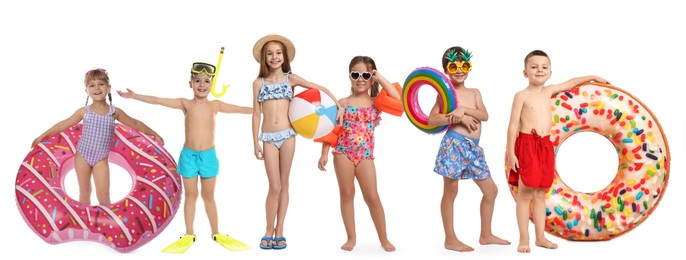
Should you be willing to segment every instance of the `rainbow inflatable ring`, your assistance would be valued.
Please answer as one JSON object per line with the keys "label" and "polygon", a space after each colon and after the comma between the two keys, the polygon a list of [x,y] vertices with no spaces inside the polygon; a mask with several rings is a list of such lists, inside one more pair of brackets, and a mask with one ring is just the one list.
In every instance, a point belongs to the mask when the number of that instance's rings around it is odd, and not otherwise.
{"label": "rainbow inflatable ring", "polygon": [[[588,131],[604,135],[614,146],[618,154],[618,167],[615,178],[605,189],[591,193],[583,193],[575,191],[564,183],[556,170],[553,183],[546,196],[546,216],[545,230],[550,234],[569,240],[610,240],[628,232],[640,225],[657,207],[663,196],[668,183],[670,167],[670,155],[667,140],[657,119],[649,109],[636,98],[627,92],[614,86],[592,82],[587,82],[567,92],[558,93],[551,98],[553,114],[550,136],[556,154],[565,139],[578,132]],[[511,195],[515,196],[518,189],[510,184]],[[507,179],[510,171],[506,157],[505,170]]]}
{"label": "rainbow inflatable ring", "polygon": [[153,139],[125,125],[117,123],[108,162],[117,164],[128,171],[133,179],[132,189],[124,199],[107,206],[83,205],[68,196],[64,188],[65,175],[73,168],[76,144],[82,134],[82,124],[77,124],[62,132],[46,138],[32,149],[21,164],[16,177],[16,202],[22,216],[31,229],[41,238],[51,244],[82,240],[98,242],[106,245],[120,252],[128,252],[140,247],[155,238],[172,220],[180,205],[182,189],[180,176],[176,172],[176,163],[167,151]]}
{"label": "rainbow inflatable ring", "polygon": [[443,114],[453,111],[457,107],[458,103],[454,88],[452,84],[445,74],[435,69],[428,67],[420,67],[411,72],[406,79],[403,87],[402,96],[404,110],[407,117],[415,127],[424,132],[431,134],[437,134],[447,130],[448,125],[438,126],[430,126],[428,123],[428,116],[421,109],[418,103],[418,91],[420,87],[428,85],[435,89],[438,93],[439,99],[441,102],[439,112]]}

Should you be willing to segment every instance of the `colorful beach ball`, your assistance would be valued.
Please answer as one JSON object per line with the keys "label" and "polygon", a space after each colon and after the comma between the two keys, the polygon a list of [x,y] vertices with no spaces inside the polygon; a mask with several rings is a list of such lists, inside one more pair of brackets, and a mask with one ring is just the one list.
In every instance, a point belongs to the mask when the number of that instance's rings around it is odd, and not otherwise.
{"label": "colorful beach ball", "polygon": [[337,107],[335,102],[327,95],[318,89],[309,89],[294,96],[290,103],[289,110],[289,117],[291,124],[296,132],[300,135],[308,139],[317,138],[324,136],[332,131],[336,123]]}

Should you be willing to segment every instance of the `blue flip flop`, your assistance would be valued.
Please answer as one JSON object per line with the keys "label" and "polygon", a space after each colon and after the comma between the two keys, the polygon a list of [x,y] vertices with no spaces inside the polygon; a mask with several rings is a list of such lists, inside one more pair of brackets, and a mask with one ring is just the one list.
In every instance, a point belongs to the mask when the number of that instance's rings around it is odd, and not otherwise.
{"label": "blue flip flop", "polygon": [[[277,237],[274,239],[275,243],[272,247],[274,249],[283,249],[287,247],[286,238],[282,236],[283,237]],[[279,241],[280,243],[281,241],[285,242],[281,245],[279,245]]]}
{"label": "blue flip flop", "polygon": [[271,237],[265,236],[261,238],[261,241],[266,241],[266,246],[264,245],[260,242],[259,248],[267,250],[268,249],[273,249],[272,241],[275,240]]}

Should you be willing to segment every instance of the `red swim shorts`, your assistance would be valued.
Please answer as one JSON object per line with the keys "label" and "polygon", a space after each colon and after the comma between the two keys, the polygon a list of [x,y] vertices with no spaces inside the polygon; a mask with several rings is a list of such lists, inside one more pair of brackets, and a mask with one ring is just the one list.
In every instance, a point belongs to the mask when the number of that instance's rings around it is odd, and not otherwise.
{"label": "red swim shorts", "polygon": [[540,137],[534,129],[531,134],[523,133],[520,132],[515,144],[515,155],[517,156],[519,167],[518,171],[510,170],[508,181],[509,185],[518,186],[519,175],[521,176],[522,182],[525,186],[535,188],[550,188],[553,183],[555,162],[553,145],[549,138],[549,135]]}

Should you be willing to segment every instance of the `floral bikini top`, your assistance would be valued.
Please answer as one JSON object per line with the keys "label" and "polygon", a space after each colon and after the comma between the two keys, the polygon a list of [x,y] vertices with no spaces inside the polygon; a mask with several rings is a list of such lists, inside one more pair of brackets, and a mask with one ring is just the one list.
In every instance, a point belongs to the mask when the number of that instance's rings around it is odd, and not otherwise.
{"label": "floral bikini top", "polygon": [[293,90],[289,83],[289,79],[288,77],[289,73],[286,73],[285,80],[284,82],[274,83],[265,84],[264,78],[262,78],[262,86],[259,92],[257,101],[260,103],[264,102],[265,100],[276,99],[286,99],[291,100],[293,96]]}

